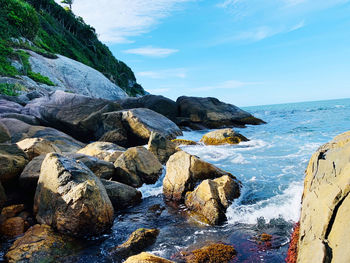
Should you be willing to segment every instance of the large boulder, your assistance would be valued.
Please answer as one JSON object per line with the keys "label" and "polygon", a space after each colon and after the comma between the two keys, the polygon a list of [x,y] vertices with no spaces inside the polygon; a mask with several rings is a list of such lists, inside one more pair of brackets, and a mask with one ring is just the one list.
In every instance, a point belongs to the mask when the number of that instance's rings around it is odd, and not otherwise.
{"label": "large boulder", "polygon": [[129,145],[127,133],[127,131],[124,127],[120,114],[109,114],[107,113],[102,115],[102,121],[101,130],[103,131],[103,135],[99,138],[99,141],[106,142],[110,142],[121,146],[126,147]]}
{"label": "large boulder", "polygon": [[154,255],[146,252],[143,252],[139,254],[134,256],[129,257],[124,263],[174,263],[174,261],[171,261]]}
{"label": "large boulder", "polygon": [[53,229],[46,225],[39,225],[37,224],[32,227],[21,237],[16,240],[10,248],[5,256],[6,260],[10,263],[21,262],[36,263],[34,262],[46,262],[50,263],[59,262],[66,256],[72,255],[79,250],[80,246],[78,241],[70,237],[54,232]]}
{"label": "large boulder", "polygon": [[0,122],[0,143],[2,143],[7,142],[11,140],[11,137],[9,132],[6,126]]}
{"label": "large boulder", "polygon": [[255,125],[264,123],[264,121],[254,117],[249,113],[233,105],[222,102],[215,98],[209,97],[205,98],[197,97],[189,97],[183,96],[178,98],[176,102],[178,107],[179,112],[179,116],[182,120],[182,125],[187,126],[194,128],[218,128],[228,126],[243,126],[246,124],[250,124]]}
{"label": "large boulder", "polygon": [[46,156],[46,153],[45,155],[41,155],[34,158],[27,164],[22,172],[19,177],[18,181],[20,186],[22,190],[26,192],[29,196],[34,197],[37,185],[38,180],[40,175],[41,167],[42,163]]}
{"label": "large boulder", "polygon": [[114,163],[118,158],[121,154],[122,155],[125,150],[126,149],[113,143],[107,142],[95,142],[89,144],[85,147],[79,150],[77,153],[92,156],[105,161]]}
{"label": "large boulder", "polygon": [[193,192],[187,192],[185,199],[185,204],[190,211],[194,212],[197,217],[202,221],[208,224],[213,225],[217,225],[221,223],[226,220],[225,212],[228,207],[234,199],[239,197],[240,193],[240,188],[238,183],[234,179],[226,175],[219,178],[213,180],[207,179],[200,183]]}
{"label": "large boulder", "polygon": [[240,134],[229,128],[225,128],[227,129],[222,129],[209,132],[204,135],[203,136],[201,140],[204,144],[208,145],[212,145],[233,144],[237,144],[243,141],[249,141],[247,138]]}
{"label": "large boulder", "polygon": [[311,262],[315,263],[322,262],[350,262],[349,246],[350,240],[350,161],[350,131],[336,137],[330,142],[319,148],[317,152],[313,154],[307,167],[304,185],[300,223],[297,262]]}
{"label": "large boulder", "polygon": [[62,153],[60,149],[54,144],[52,142],[42,138],[28,138],[21,141],[17,142],[18,147],[22,149],[23,151],[27,153],[29,160],[32,160],[33,158],[42,154],[46,154],[51,152]]}
{"label": "large boulder", "polygon": [[101,181],[103,184],[106,190],[107,194],[116,210],[121,209],[128,207],[133,206],[141,202],[142,196],[141,192],[134,188],[128,185],[114,181],[101,179]]}
{"label": "large boulder", "polygon": [[0,114],[7,113],[21,113],[23,106],[15,102],[3,99],[0,99]]}
{"label": "large boulder", "polygon": [[21,173],[28,162],[28,157],[26,153],[22,150],[15,144],[0,144],[0,182],[7,182],[16,179]]}
{"label": "large boulder", "polygon": [[214,179],[226,175],[232,176],[234,178],[231,174],[220,169],[211,164],[201,160],[197,157],[189,154],[183,151],[179,151],[170,157],[166,165],[166,173],[165,177],[163,181],[163,192],[166,199],[176,201],[184,201],[185,194],[189,191],[193,191],[197,183],[203,180],[208,179]]}
{"label": "large boulder", "polygon": [[156,112],[166,117],[174,122],[176,122],[176,118],[178,114],[177,106],[176,102],[170,99],[160,95],[153,95],[149,94],[141,97],[135,98],[128,98],[118,101],[121,105],[123,109],[143,108],[147,108]]}
{"label": "large boulder", "polygon": [[40,175],[34,201],[34,212],[39,223],[49,225],[60,232],[80,237],[102,234],[112,226],[114,209],[103,185],[99,179],[83,164],[55,153],[49,153],[42,163]]}
{"label": "large boulder", "polygon": [[113,83],[100,72],[75,60],[59,55],[56,56],[59,58],[53,59],[47,58],[31,51],[27,51],[31,55],[29,59],[30,64],[33,71],[48,77],[55,85],[68,91],[78,94],[84,95],[95,98],[101,98],[113,100],[120,99],[128,97],[126,93],[119,87]]}
{"label": "large boulder", "polygon": [[68,93],[59,90],[47,96],[36,99],[28,103],[23,110],[24,113],[28,113],[40,119],[48,126],[50,126],[62,131],[82,141],[88,141],[97,139],[104,133],[101,130],[101,114],[112,111],[120,110],[121,108],[118,103],[102,99],[98,99],[76,94]]}
{"label": "large boulder", "polygon": [[35,117],[30,115],[15,113],[2,113],[4,114],[0,114],[0,118],[10,118],[19,120],[26,123],[30,125],[40,125],[40,121]]}
{"label": "large boulder", "polygon": [[140,147],[136,147],[130,148],[125,152],[116,160],[114,164],[118,171],[122,170],[117,176],[116,180],[118,181],[134,187],[140,187],[144,183],[148,184],[152,184],[156,183],[162,172],[163,168],[161,164],[155,156],[141,145]]}
{"label": "large boulder", "polygon": [[162,115],[158,113],[148,109],[144,108],[136,108],[138,109],[133,109],[114,112],[107,113],[103,115],[103,118],[112,118],[111,115],[114,115],[113,118],[120,119],[122,123],[127,132],[128,142],[130,146],[145,145],[148,141],[152,131],[157,132],[161,134],[168,139],[175,139],[177,136],[182,135],[182,132],[178,126],[173,122]]}
{"label": "large boulder", "polygon": [[15,119],[0,119],[0,123],[2,123],[8,130],[11,137],[11,142],[16,143],[24,139],[29,138],[40,138],[45,139],[51,142],[59,148],[63,152],[75,152],[85,146],[84,144],[76,140],[68,135],[53,128],[46,127],[42,126],[33,126],[19,120]]}
{"label": "large boulder", "polygon": [[171,141],[167,139],[163,136],[160,134],[156,132],[152,132],[148,143],[148,150],[155,155],[162,164],[165,164],[168,160],[170,156],[176,152],[176,144]]}

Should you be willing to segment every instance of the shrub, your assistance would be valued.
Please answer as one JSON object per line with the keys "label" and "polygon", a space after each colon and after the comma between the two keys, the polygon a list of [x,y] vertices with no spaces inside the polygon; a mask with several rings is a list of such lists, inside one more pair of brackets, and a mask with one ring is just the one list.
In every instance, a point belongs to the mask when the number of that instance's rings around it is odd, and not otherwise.
{"label": "shrub", "polygon": [[48,77],[44,76],[43,76],[39,73],[34,73],[36,72],[29,71],[27,74],[27,76],[31,78],[33,80],[37,82],[45,84],[51,86],[55,86],[55,85]]}
{"label": "shrub", "polygon": [[23,90],[24,87],[22,85],[18,84],[14,84],[0,83],[0,94],[2,94],[10,96],[17,96],[19,95],[19,91]]}

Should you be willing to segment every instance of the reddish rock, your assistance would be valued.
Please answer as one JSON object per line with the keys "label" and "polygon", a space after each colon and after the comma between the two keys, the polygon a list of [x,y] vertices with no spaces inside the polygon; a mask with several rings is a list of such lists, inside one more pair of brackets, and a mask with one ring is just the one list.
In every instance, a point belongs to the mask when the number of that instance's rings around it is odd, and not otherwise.
{"label": "reddish rock", "polygon": [[299,235],[300,224],[299,222],[295,224],[294,229],[292,234],[290,243],[289,248],[287,254],[286,262],[289,263],[296,263],[297,261],[297,250]]}

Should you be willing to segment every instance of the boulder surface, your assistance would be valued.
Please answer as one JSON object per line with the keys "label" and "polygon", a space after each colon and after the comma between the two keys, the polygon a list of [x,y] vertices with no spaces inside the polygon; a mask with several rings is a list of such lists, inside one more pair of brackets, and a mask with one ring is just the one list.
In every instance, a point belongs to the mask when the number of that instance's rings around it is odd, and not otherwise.
{"label": "boulder surface", "polygon": [[7,182],[17,178],[21,173],[28,162],[28,157],[26,153],[15,144],[0,144],[0,181],[3,182]]}
{"label": "boulder surface", "polygon": [[240,134],[229,128],[225,128],[227,129],[223,129],[212,131],[202,136],[201,142],[202,142],[207,145],[213,145],[232,144],[237,144],[241,142],[248,141],[249,141],[247,138]]}
{"label": "boulder surface", "polygon": [[167,139],[163,136],[160,134],[156,132],[152,132],[148,143],[148,150],[154,154],[162,164],[165,164],[168,160],[170,156],[176,152],[176,144],[171,141]]}

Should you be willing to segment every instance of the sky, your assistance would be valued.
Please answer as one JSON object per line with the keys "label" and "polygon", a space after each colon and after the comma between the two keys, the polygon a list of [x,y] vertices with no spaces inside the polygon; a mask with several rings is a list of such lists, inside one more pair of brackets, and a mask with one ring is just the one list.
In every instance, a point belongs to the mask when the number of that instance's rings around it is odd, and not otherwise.
{"label": "sky", "polygon": [[180,96],[216,97],[220,100],[240,106],[247,106],[343,98],[350,98],[350,0],[92,0],[75,0],[72,12],[83,17],[86,22],[96,28],[100,40],[107,44],[117,59],[124,61],[134,72],[138,81],[149,93],[166,96],[174,100]]}

